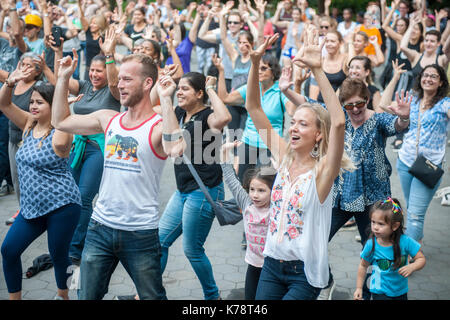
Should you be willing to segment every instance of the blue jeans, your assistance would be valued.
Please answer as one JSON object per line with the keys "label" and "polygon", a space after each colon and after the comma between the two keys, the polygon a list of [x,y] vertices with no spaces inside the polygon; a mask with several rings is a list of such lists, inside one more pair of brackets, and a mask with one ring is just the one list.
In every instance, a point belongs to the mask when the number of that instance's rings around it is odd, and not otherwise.
{"label": "blue jeans", "polygon": [[162,276],[160,263],[161,251],[158,235],[158,229],[154,229],[134,231],[127,231],[110,228],[91,219],[89,225],[82,257],[80,269],[80,289],[78,293],[80,300],[101,300],[108,291],[108,286],[112,275],[119,261],[120,261],[133,281],[140,299],[143,300],[162,300],[167,299],[165,290],[162,284]]}
{"label": "blue jeans", "polygon": [[3,258],[3,267],[5,278],[9,293],[14,293],[22,290],[22,271],[21,254],[28,248],[30,244],[47,230],[49,252],[53,263],[57,287],[62,290],[67,289],[67,280],[70,275],[67,268],[71,265],[68,254],[69,245],[79,217],[81,207],[77,204],[68,204],[40,217],[32,219],[25,219],[20,212],[4,239],[1,249],[1,253]]}
{"label": "blue jeans", "polygon": [[321,289],[311,286],[308,282],[304,270],[304,264],[302,260],[290,261],[282,261],[274,259],[270,257],[265,257],[263,267],[261,272],[256,295],[256,300],[316,300],[320,293]]}
{"label": "blue jeans", "polygon": [[[80,190],[82,203],[82,207],[79,221],[71,242],[69,254],[70,258],[80,259],[84,245],[88,226],[93,210],[92,202],[99,190],[103,169],[103,163],[104,159],[102,151],[97,147],[89,143],[86,143],[85,153],[79,168],[70,170]],[[72,163],[74,156],[72,153],[68,163]]]}
{"label": "blue jeans", "polygon": [[[159,237],[162,248],[161,269],[164,272],[167,262],[169,248],[183,232],[183,248],[184,252],[202,285],[205,300],[219,299],[219,292],[214,277],[212,267],[203,247],[212,225],[215,215],[209,203],[200,188],[189,193],[182,193],[177,190],[170,199],[160,220],[159,227]],[[222,183],[214,188],[208,188],[210,194],[213,200],[224,200],[224,187]]]}
{"label": "blue jeans", "polygon": [[433,189],[428,187],[408,172],[409,167],[399,159],[397,161],[397,169],[403,193],[406,200],[406,211],[407,213],[406,230],[405,234],[418,241],[422,240],[425,215],[429,205],[442,180],[442,176],[441,178]]}
{"label": "blue jeans", "polygon": [[9,160],[8,151],[9,136],[8,125],[9,119],[2,113],[0,113],[0,186],[4,179],[8,183],[6,184],[12,185],[12,183]]}

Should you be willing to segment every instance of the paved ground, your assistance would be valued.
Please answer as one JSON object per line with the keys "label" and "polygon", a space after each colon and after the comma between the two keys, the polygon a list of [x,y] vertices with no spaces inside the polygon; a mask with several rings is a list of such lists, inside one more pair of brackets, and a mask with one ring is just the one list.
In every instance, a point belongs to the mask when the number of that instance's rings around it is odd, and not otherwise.
{"label": "paved ground", "polygon": [[[431,204],[425,222],[424,252],[427,259],[426,268],[410,277],[409,298],[421,300],[428,299],[450,299],[450,225],[450,208],[441,206],[440,199],[434,199]],[[211,261],[217,284],[224,299],[243,299],[245,274],[247,266],[244,260],[244,252],[241,248],[242,231],[243,227],[242,222],[234,226],[221,227],[215,221],[205,246],[206,252]],[[331,266],[337,286],[333,296],[333,300],[346,300],[351,299],[355,285],[361,245],[354,240],[357,231],[339,231],[331,242],[329,248]],[[171,249],[167,266],[163,279],[169,299],[204,299],[201,286],[182,250],[182,237],[175,242]],[[53,299],[56,291],[53,269],[40,273],[32,278],[23,280],[23,298],[29,300],[42,300]],[[113,299],[115,295],[126,295],[135,293],[133,283],[120,263],[112,278],[106,299]],[[22,255],[22,264],[24,273],[31,266],[34,258],[48,252],[46,233],[33,243]],[[9,228],[3,223],[17,208],[17,201],[14,194],[0,198],[0,238],[2,242]],[[161,208],[163,208],[175,187],[172,163],[166,162],[161,187]],[[403,199],[395,168],[391,179],[393,195]],[[0,267],[0,299],[7,299],[8,295],[1,264]],[[447,170],[441,187],[450,186],[450,176]],[[388,155],[393,165],[396,156],[388,146]],[[70,290],[71,299],[76,299],[75,291]],[[449,152],[447,152],[447,167],[449,158]]]}

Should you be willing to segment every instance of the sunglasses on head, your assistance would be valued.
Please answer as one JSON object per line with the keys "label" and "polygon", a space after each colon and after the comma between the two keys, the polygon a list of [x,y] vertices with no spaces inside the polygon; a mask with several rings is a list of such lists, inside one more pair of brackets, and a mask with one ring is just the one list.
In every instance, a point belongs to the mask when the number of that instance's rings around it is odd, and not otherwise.
{"label": "sunglasses on head", "polygon": [[362,100],[357,102],[352,103],[348,103],[342,106],[347,110],[351,110],[355,107],[359,109],[359,108],[363,108],[366,104],[367,101],[366,100]]}

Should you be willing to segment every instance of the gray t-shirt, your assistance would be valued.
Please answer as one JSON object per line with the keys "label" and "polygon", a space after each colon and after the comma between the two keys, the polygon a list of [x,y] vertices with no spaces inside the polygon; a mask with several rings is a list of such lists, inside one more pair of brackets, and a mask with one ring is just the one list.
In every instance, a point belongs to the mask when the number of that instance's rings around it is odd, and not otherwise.
{"label": "gray t-shirt", "polygon": [[0,38],[0,69],[3,70],[10,72],[13,72],[17,66],[19,60],[22,53],[17,47],[10,47],[9,42],[9,41],[2,38]]}
{"label": "gray t-shirt", "polygon": [[97,111],[101,109],[109,109],[114,110],[119,112],[121,107],[120,102],[113,97],[108,86],[106,86],[98,90],[93,91],[93,86],[90,81],[79,80],[79,94],[84,94],[84,95],[79,102],[74,103],[73,110],[75,114],[89,114],[93,112]]}
{"label": "gray t-shirt", "polygon": [[[221,41],[220,34],[220,29],[216,29],[216,37],[217,43],[220,43],[219,56],[222,57],[222,63],[224,67],[225,79],[227,79],[231,80],[233,77],[233,67],[232,62],[225,49]],[[227,35],[229,40],[235,48],[237,50],[238,50],[237,46],[238,36],[234,37],[232,37],[230,32],[228,30]]]}

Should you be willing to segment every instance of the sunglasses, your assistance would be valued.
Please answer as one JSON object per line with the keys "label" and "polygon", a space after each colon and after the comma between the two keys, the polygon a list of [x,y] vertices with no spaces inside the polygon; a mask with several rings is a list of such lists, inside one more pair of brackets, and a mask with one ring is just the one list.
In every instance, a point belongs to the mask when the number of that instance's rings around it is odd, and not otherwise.
{"label": "sunglasses", "polygon": [[238,25],[242,22],[232,21],[228,21],[228,24],[230,24]]}
{"label": "sunglasses", "polygon": [[265,66],[260,66],[259,70],[263,72],[267,71],[268,70],[272,68]]}
{"label": "sunglasses", "polygon": [[[378,259],[377,258],[376,263],[380,269],[380,270],[385,271],[389,270],[389,267],[390,269],[394,262],[394,261],[387,259]],[[407,256],[402,256],[401,259],[401,263],[400,267],[402,267],[406,265],[407,263]]]}
{"label": "sunglasses", "polygon": [[355,107],[359,109],[359,108],[363,108],[366,104],[367,101],[366,100],[362,100],[357,102],[352,103],[348,103],[342,106],[347,110],[351,110]]}
{"label": "sunglasses", "polygon": [[432,78],[430,79],[435,80],[439,79],[440,76],[436,74],[432,74],[424,73],[422,76],[422,78]]}
{"label": "sunglasses", "polygon": [[321,29],[329,29],[329,26],[320,26]]}

